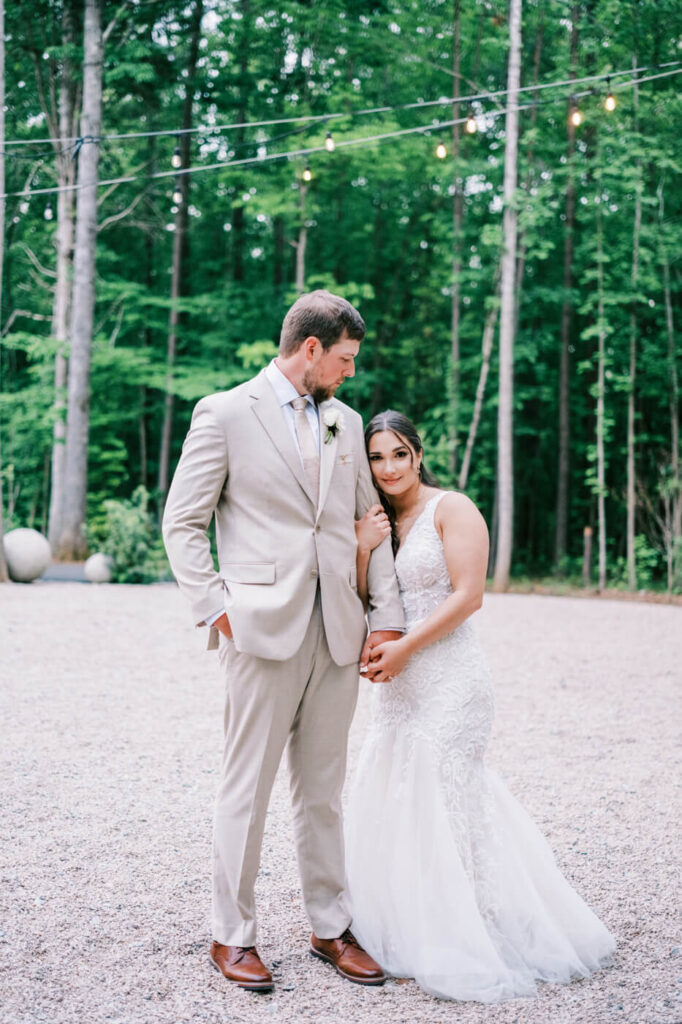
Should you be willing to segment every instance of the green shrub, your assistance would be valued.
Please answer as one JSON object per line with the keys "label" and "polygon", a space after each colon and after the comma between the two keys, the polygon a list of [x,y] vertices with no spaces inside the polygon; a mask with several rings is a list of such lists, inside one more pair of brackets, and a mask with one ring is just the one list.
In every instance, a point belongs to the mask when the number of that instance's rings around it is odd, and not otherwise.
{"label": "green shrub", "polygon": [[149,583],[172,578],[159,531],[149,510],[149,494],[143,486],[138,486],[129,500],[104,500],[105,522],[99,522],[96,529],[90,533],[90,540],[95,542],[100,550],[111,557],[112,563],[112,578],[114,582],[129,583]]}

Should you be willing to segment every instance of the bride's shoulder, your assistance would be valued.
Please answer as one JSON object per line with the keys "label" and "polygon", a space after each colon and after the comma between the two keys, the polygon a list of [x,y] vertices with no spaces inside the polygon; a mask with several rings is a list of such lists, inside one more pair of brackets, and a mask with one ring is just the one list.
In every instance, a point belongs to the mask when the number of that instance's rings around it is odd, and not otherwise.
{"label": "bride's shoulder", "polygon": [[484,518],[473,501],[464,492],[452,491],[441,491],[434,515],[434,521],[440,532],[449,527],[455,528],[459,531],[466,529],[470,529],[478,531],[483,530],[487,533],[487,529]]}

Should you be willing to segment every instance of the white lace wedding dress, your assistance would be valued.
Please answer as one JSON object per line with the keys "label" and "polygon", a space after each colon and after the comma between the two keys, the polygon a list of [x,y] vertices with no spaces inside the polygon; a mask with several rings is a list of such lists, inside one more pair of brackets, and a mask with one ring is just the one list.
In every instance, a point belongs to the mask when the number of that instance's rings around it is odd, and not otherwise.
{"label": "white lace wedding dress", "polygon": [[[371,721],[351,789],[346,817],[348,888],[356,937],[391,975],[414,978],[428,993],[456,999],[489,1002],[534,994],[536,980],[563,982],[585,976],[599,967],[615,948],[614,938],[559,872],[547,842],[521,806],[483,762],[493,720],[493,695],[489,671],[471,621],[465,621],[454,633],[418,652],[392,683],[373,686]],[[428,502],[397,553],[396,568],[408,629],[423,619],[453,591],[433,516],[442,491]]]}

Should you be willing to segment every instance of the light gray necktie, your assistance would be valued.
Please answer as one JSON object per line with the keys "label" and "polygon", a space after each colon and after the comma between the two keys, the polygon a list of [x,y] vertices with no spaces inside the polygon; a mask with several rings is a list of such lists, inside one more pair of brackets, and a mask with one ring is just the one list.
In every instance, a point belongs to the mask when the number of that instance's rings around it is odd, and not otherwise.
{"label": "light gray necktie", "polygon": [[291,400],[295,413],[295,429],[302,458],[304,470],[312,491],[316,505],[319,497],[320,460],[318,446],[306,414],[307,399],[302,397]]}

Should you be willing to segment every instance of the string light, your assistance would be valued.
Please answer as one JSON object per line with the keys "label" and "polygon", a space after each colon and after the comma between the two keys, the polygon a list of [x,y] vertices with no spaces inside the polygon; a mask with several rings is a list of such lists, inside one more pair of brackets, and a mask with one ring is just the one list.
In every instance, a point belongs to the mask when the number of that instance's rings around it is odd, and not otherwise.
{"label": "string light", "polygon": [[583,120],[583,116],[574,97],[571,100],[570,114],[569,116],[571,124],[576,127],[580,126]]}
{"label": "string light", "polygon": [[331,153],[335,150],[336,146],[334,139],[333,139],[331,131],[327,131],[325,141],[325,147],[327,151]]}
{"label": "string light", "polygon": [[[289,151],[269,153],[264,157],[250,157],[236,160],[232,158],[216,162],[163,171],[115,177],[98,181],[97,187],[134,183],[141,180],[152,182],[171,176],[178,178],[183,175],[251,165],[257,162],[287,160],[307,157],[324,149],[323,144]],[[455,124],[463,124],[470,119],[461,118],[418,126],[372,135],[355,138],[346,138],[335,145],[346,147],[365,146],[415,134],[423,134],[427,128],[443,130]],[[0,199],[46,195],[53,195],[64,192],[77,192],[84,186],[73,184],[69,185],[19,190],[0,194]],[[657,79],[682,74],[682,68],[672,71],[660,72],[646,77],[634,78],[620,86],[634,86]],[[566,99],[565,95],[542,101],[534,100],[516,107],[520,112],[553,103],[564,103]],[[509,110],[501,108],[486,111],[486,118],[493,119],[504,116]],[[592,89],[570,95],[573,108],[578,98],[593,95]],[[475,118],[470,108],[471,126],[477,130]],[[607,79],[607,75],[589,77],[591,81],[600,78]],[[145,137],[169,132],[145,133]],[[555,88],[561,83],[546,83]],[[312,180],[312,174],[308,168],[309,177],[303,180]],[[576,107],[576,112],[582,123],[582,116]],[[326,114],[326,118],[337,116]],[[112,138],[104,135],[101,139]]]}
{"label": "string light", "polygon": [[447,149],[445,145],[441,139],[438,143],[435,150],[435,155],[440,159],[445,159],[447,155]]}
{"label": "string light", "polygon": [[[167,129],[152,131],[104,134],[98,137],[97,142],[183,135],[200,133],[212,137],[223,131],[293,123],[311,123],[350,116],[348,111],[312,115],[205,126],[183,129]],[[682,61],[676,60],[654,65],[646,65],[570,79],[539,83],[520,87],[519,93],[531,92],[537,93],[545,89],[556,89],[591,82],[601,81],[618,76],[632,76],[652,69],[677,68],[672,71],[661,71],[646,78],[632,79],[624,84],[629,85],[682,73],[679,67]],[[446,106],[458,102],[489,101],[508,95],[507,88],[457,97],[444,97],[434,100],[356,110],[349,112],[352,117],[369,116],[401,110],[423,109],[434,106]],[[4,146],[33,146],[39,144],[68,144],[80,141],[75,137],[50,137],[39,139],[20,139],[6,140]]]}
{"label": "string light", "polygon": [[465,124],[465,131],[469,134],[474,134],[477,132],[478,128],[474,113],[472,108],[469,108],[467,118]]}
{"label": "string light", "polygon": [[175,185],[172,197],[173,203],[179,206],[182,202],[182,193],[180,177],[176,177]]}
{"label": "string light", "polygon": [[52,221],[54,216],[52,205],[50,201],[48,201],[45,208],[44,213],[44,219],[47,221]]}
{"label": "string light", "polygon": [[179,145],[176,145],[171,159],[171,164],[174,169],[179,169],[182,165],[182,160]]}
{"label": "string light", "polygon": [[610,77],[606,79],[607,95],[604,102],[604,106],[607,111],[611,112],[615,109],[616,105],[616,100],[611,89],[610,82]]}
{"label": "string light", "polygon": [[308,164],[306,166],[302,174],[302,180],[309,183],[312,179],[312,173]]}

